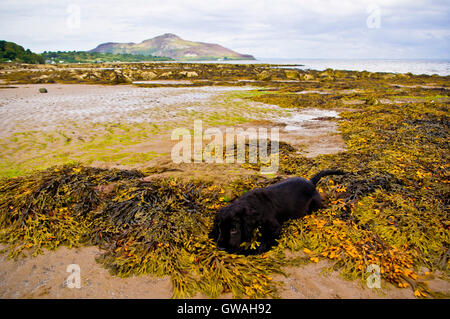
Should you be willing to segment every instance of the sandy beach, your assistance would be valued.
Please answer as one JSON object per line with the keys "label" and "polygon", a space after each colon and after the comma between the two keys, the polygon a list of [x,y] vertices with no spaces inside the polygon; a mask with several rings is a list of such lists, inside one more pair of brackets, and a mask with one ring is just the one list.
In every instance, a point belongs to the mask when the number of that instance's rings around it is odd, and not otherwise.
{"label": "sandy beach", "polygon": [[[123,298],[170,298],[172,294],[172,284],[169,277],[156,277],[148,275],[125,278],[113,276],[103,267],[95,261],[95,257],[100,255],[101,251],[96,247],[71,248],[61,247],[54,251],[47,251],[43,254],[36,257],[22,258],[16,261],[6,259],[6,255],[2,255],[0,259],[0,298],[104,298],[108,299]],[[317,264],[311,264],[300,267],[289,267],[285,269],[287,276],[278,276],[278,280],[283,283],[279,297],[288,299],[305,298],[322,299],[349,298],[353,299],[392,298],[414,298],[413,292],[409,289],[402,289],[389,285],[383,285],[382,289],[371,289],[363,284],[346,280],[341,277],[338,272],[324,273],[323,271],[332,265],[328,262],[322,261]],[[81,288],[69,288],[66,282],[70,274],[66,268],[72,264],[80,265],[81,283]],[[430,286],[436,291],[449,293],[449,285],[445,280],[437,278],[430,281]],[[232,298],[231,294],[224,294],[219,298]],[[207,298],[198,293],[194,298]]]}
{"label": "sandy beach", "polygon": [[[25,175],[34,170],[42,170],[55,165],[76,163],[108,169],[156,169],[156,173],[146,176],[142,181],[150,181],[160,178],[198,179],[211,182],[217,187],[227,188],[232,179],[256,176],[255,169],[241,164],[174,163],[171,157],[171,149],[177,141],[171,139],[171,132],[176,128],[193,129],[194,120],[201,119],[204,128],[218,128],[223,134],[230,127],[246,130],[252,128],[278,129],[280,141],[286,142],[296,150],[285,158],[298,157],[295,165],[342,154],[357,143],[343,136],[338,123],[346,118],[379,104],[391,105],[429,101],[446,103],[448,97],[440,95],[427,96],[429,90],[447,90],[442,86],[404,85],[394,88],[390,95],[381,96],[374,100],[368,97],[375,91],[342,84],[333,89],[327,81],[273,80],[261,86],[192,86],[184,80],[156,80],[157,88],[129,84],[115,85],[46,83],[34,84],[3,83],[0,92],[0,168],[2,176],[9,177]],[[168,276],[158,277],[146,275],[123,278],[110,274],[107,269],[95,260],[105,252],[96,247],[71,248],[61,247],[54,251],[45,250],[41,255],[10,260],[2,253],[0,260],[0,298],[170,298],[173,294],[173,280]],[[274,275],[274,279],[281,284],[277,295],[282,298],[416,298],[415,292],[383,281],[381,289],[370,289],[363,282],[344,280],[339,270],[327,271],[333,264],[333,260],[318,258],[316,262],[282,268],[286,275]],[[448,296],[450,288],[445,272],[435,271],[430,275],[429,268],[423,267],[417,270],[418,275],[427,279],[428,287],[435,293]],[[68,276],[67,265],[78,264],[81,270],[81,288],[68,288],[66,280]],[[327,183],[325,195],[335,198],[327,205],[339,205],[338,195],[346,190]],[[286,255],[294,255],[309,259],[302,251],[290,252],[286,250]],[[401,90],[422,90],[418,96],[410,96]],[[218,298],[233,298],[232,292],[224,291]],[[251,83],[257,80],[247,79],[233,82]],[[208,298],[197,292],[192,298]],[[229,186],[222,196],[229,196],[231,192]],[[39,93],[39,88],[46,88],[48,93]],[[111,190],[115,183],[103,187]],[[356,140],[365,143],[369,137]]]}
{"label": "sandy beach", "polygon": [[20,299],[59,299],[67,311],[70,300],[114,299],[112,310],[132,310],[141,305],[156,313],[217,317],[265,316],[287,317],[306,309],[349,312],[351,300],[368,299],[391,299],[400,312],[414,307],[406,298],[422,305],[421,299],[450,299],[450,57],[449,1],[364,1],[202,1],[45,1],[0,2],[0,20],[3,26],[0,42],[0,298],[17,310]]}
{"label": "sandy beach", "polygon": [[[71,84],[30,84],[28,85],[17,85],[0,89],[0,144],[4,144],[4,162],[20,163],[25,168],[38,165],[42,168],[52,157],[59,163],[61,155],[69,161],[80,161],[102,167],[114,167],[123,168],[151,166],[155,164],[170,163],[170,150],[177,141],[171,140],[171,132],[176,128],[193,129],[194,120],[199,118],[203,120],[203,129],[210,127],[219,128],[225,136],[226,127],[241,128],[245,130],[251,127],[263,127],[269,131],[275,127],[279,129],[279,138],[302,150],[305,156],[313,157],[322,154],[332,154],[343,150],[345,146],[341,137],[337,132],[337,125],[335,121],[339,116],[339,112],[347,109],[325,110],[318,109],[286,110],[278,106],[255,102],[239,98],[239,93],[255,89],[250,87],[228,87],[224,86],[191,88],[183,87],[164,87],[148,88],[129,85],[112,86]],[[126,158],[134,158],[141,154],[149,154],[141,164]],[[45,87],[49,93],[39,93],[40,87]],[[114,161],[120,154],[124,154],[124,160]],[[122,141],[129,136],[134,140],[126,143]],[[107,143],[107,148],[98,146]],[[229,123],[223,126],[224,121]]]}

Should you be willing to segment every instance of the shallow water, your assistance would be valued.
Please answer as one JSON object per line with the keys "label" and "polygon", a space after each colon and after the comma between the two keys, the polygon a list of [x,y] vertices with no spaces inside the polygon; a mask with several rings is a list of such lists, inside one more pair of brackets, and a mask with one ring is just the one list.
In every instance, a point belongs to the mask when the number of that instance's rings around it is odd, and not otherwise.
{"label": "shallow water", "polygon": [[333,110],[313,109],[306,109],[300,111],[292,112],[290,117],[284,118],[279,119],[280,122],[286,123],[284,130],[294,132],[299,132],[303,131],[307,129],[305,126],[310,123],[317,121],[317,119],[325,117],[339,118],[338,112]]}
{"label": "shallow water", "polygon": [[192,81],[184,80],[149,80],[147,81],[134,81],[131,83],[136,84],[165,84],[169,85],[176,84],[190,84],[194,83]]}
{"label": "shallow water", "polygon": [[297,68],[304,69],[324,70],[330,68],[340,70],[364,71],[375,72],[410,73],[419,75],[424,74],[430,75],[437,74],[443,76],[450,75],[450,60],[390,60],[386,59],[366,60],[329,60],[325,59],[317,60],[308,60],[299,60],[305,65]]}
{"label": "shallow water", "polygon": [[300,58],[296,59],[276,59],[263,58],[256,60],[228,61],[200,61],[197,63],[218,63],[241,64],[292,64],[293,68],[317,70],[321,71],[329,68],[337,70],[367,71],[372,72],[385,72],[400,73],[425,74],[430,75],[435,74],[443,76],[450,75],[450,60],[446,59],[417,59],[413,60],[399,59],[305,59]]}

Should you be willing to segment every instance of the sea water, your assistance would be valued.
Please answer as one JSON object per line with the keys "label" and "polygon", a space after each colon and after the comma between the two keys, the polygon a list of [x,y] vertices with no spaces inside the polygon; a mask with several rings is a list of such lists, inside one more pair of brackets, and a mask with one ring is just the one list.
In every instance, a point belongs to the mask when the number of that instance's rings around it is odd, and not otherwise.
{"label": "sea water", "polygon": [[317,70],[321,71],[329,68],[337,70],[368,71],[371,72],[409,73],[418,75],[422,74],[447,76],[450,75],[450,59],[360,59],[276,59],[262,58],[255,60],[217,61],[199,61],[195,63],[219,63],[242,64],[290,64],[293,68]]}

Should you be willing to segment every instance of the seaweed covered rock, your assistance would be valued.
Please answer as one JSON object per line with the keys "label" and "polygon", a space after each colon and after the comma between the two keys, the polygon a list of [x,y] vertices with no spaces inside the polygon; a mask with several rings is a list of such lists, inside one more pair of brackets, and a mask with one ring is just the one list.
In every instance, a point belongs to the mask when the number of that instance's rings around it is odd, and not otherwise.
{"label": "seaweed covered rock", "polygon": [[259,73],[258,73],[256,77],[258,81],[267,81],[271,79],[272,77],[271,73],[269,71],[265,70],[263,71]]}
{"label": "seaweed covered rock", "polygon": [[197,72],[193,71],[181,71],[179,74],[182,76],[184,76],[188,78],[192,78],[197,77],[199,76]]}
{"label": "seaweed covered rock", "polygon": [[157,74],[151,71],[142,71],[137,74],[138,79],[146,81],[152,80],[156,78],[157,76]]}
{"label": "seaweed covered rock", "polygon": [[109,81],[112,83],[116,84],[131,83],[132,81],[132,79],[123,72],[119,70],[114,70],[110,75],[109,77]]}
{"label": "seaweed covered rock", "polygon": [[301,80],[306,81],[311,81],[315,79],[314,75],[309,73],[303,73],[300,77]]}
{"label": "seaweed covered rock", "polygon": [[285,75],[287,79],[292,80],[298,80],[299,78],[299,72],[295,70],[284,70]]}

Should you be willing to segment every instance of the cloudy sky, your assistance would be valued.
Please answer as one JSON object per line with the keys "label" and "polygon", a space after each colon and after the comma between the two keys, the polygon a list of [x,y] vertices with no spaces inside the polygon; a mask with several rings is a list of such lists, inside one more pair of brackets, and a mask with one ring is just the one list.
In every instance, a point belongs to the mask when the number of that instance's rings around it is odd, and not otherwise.
{"label": "cloudy sky", "polygon": [[36,52],[47,50],[89,50],[104,42],[138,42],[165,33],[174,33],[187,40],[217,43],[241,53],[251,54],[259,58],[450,58],[450,0],[238,0],[83,0],[0,0],[0,39],[12,41]]}

